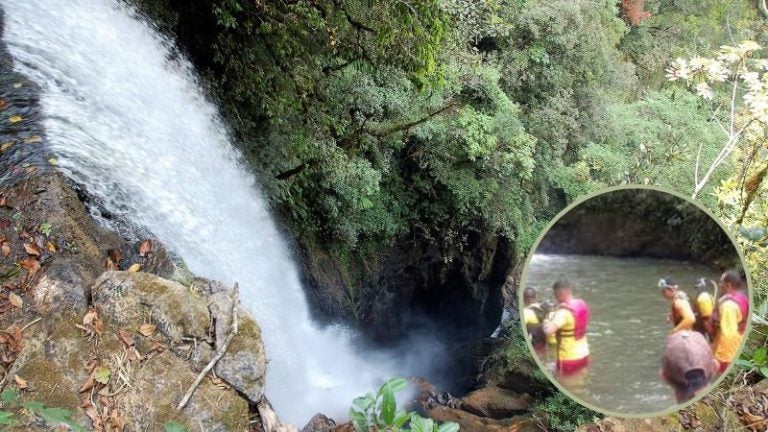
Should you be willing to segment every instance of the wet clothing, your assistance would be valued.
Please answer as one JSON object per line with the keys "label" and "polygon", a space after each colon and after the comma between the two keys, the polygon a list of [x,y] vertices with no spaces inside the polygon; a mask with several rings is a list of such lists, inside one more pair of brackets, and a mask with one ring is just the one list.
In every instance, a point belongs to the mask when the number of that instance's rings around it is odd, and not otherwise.
{"label": "wet clothing", "polygon": [[731,363],[737,354],[745,331],[749,312],[748,298],[742,293],[738,291],[724,295],[718,300],[718,304],[712,315],[712,319],[715,335],[713,346],[715,358],[722,363]]}
{"label": "wet clothing", "polygon": [[562,373],[567,369],[571,372],[588,365],[589,348],[586,334],[589,318],[589,308],[583,300],[577,299],[572,299],[568,302],[560,303],[554,313],[550,321],[557,329],[555,334],[557,339],[557,365],[563,368]]}
{"label": "wet clothing", "polygon": [[707,291],[702,291],[697,295],[695,305],[696,303],[696,323],[694,329],[704,334],[708,334],[706,326],[706,323],[710,321],[714,306],[714,297]]}
{"label": "wet clothing", "polygon": [[546,310],[538,303],[533,303],[523,308],[524,322],[527,331],[531,338],[531,342],[535,351],[545,354],[547,349],[547,344],[555,346],[556,340],[554,335],[545,336],[543,332],[542,325],[546,316]]}
{"label": "wet clothing", "polygon": [[702,291],[696,298],[697,309],[700,317],[704,319],[709,319],[713,311],[714,307],[714,299],[712,295],[707,291]]}
{"label": "wet clothing", "polygon": [[682,330],[691,330],[695,324],[696,320],[694,313],[687,295],[681,291],[677,291],[672,300],[671,306],[670,319],[675,327],[672,329],[671,334]]}
{"label": "wet clothing", "polygon": [[546,349],[546,339],[541,327],[542,327],[543,317],[543,311],[540,304],[536,303],[532,303],[524,308],[523,312],[524,314],[524,322],[527,331],[530,336],[533,347],[536,351],[541,351]]}
{"label": "wet clothing", "polygon": [[569,375],[574,374],[580,371],[589,364],[589,356],[576,360],[556,360],[556,371],[561,375]]}

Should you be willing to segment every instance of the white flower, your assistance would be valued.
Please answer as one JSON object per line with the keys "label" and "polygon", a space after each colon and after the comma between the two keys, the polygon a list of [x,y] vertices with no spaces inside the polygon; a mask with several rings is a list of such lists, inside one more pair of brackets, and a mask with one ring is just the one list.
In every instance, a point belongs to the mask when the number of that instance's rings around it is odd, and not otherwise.
{"label": "white flower", "polygon": [[758,121],[768,124],[768,93],[760,92],[753,92],[751,91],[744,95],[745,104]]}
{"label": "white flower", "polygon": [[710,61],[707,67],[706,73],[708,79],[714,82],[724,82],[728,77],[730,73],[728,69],[724,65],[718,61]]}
{"label": "white flower", "polygon": [[742,80],[745,82],[748,88],[754,91],[760,91],[763,84],[758,73],[753,71],[748,72],[743,72],[741,75]]}
{"label": "white flower", "polygon": [[709,100],[713,99],[714,93],[710,86],[705,82],[700,82],[702,83],[697,84],[695,88],[698,95],[703,98]]}
{"label": "white flower", "polygon": [[745,54],[754,51],[760,50],[761,46],[755,42],[750,40],[744,40],[746,41],[742,41],[739,45],[738,48],[741,52]]}
{"label": "white flower", "polygon": [[690,69],[695,73],[704,71],[707,67],[711,60],[701,57],[697,56],[690,59]]}
{"label": "white flower", "polygon": [[667,78],[671,81],[675,81],[679,79],[687,80],[691,77],[691,72],[685,59],[679,58],[671,63],[670,67],[666,70],[667,74],[666,73]]}
{"label": "white flower", "polygon": [[717,59],[727,64],[731,64],[739,62],[741,60],[741,56],[737,48],[730,46],[721,46],[721,49]]}

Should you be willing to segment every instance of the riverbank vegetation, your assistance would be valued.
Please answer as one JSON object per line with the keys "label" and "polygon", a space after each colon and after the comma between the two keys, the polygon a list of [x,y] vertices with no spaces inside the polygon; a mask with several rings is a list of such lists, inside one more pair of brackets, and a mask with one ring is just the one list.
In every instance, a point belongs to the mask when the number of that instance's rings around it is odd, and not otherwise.
{"label": "riverbank vegetation", "polygon": [[573,198],[602,186],[629,183],[659,184],[689,194],[696,188],[700,199],[712,209],[722,209],[729,197],[712,194],[732,173],[745,171],[737,156],[726,158],[699,188],[693,180],[697,159],[708,166],[726,141],[711,112],[717,101],[702,100],[693,89],[667,82],[664,71],[677,56],[708,55],[724,44],[762,37],[764,23],[755,2],[683,1],[634,2],[592,1],[496,1],[479,4],[458,0],[375,4],[362,1],[243,2],[238,0],[200,1],[185,7],[168,0],[159,4],[137,3],[168,32],[174,34],[201,72],[213,93],[223,102],[223,110],[248,161],[260,173],[265,192],[290,229],[308,243],[347,261],[374,255],[402,236],[418,236],[452,244],[462,244],[468,230],[489,230],[513,240],[518,253],[523,256],[545,222]]}

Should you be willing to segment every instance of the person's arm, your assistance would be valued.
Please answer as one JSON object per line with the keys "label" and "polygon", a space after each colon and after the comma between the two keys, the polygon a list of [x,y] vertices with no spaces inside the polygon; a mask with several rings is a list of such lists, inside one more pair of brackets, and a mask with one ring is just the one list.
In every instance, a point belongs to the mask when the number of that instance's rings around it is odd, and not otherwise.
{"label": "person's arm", "polygon": [[690,306],[687,302],[681,300],[677,300],[674,304],[675,309],[682,319],[677,325],[670,333],[673,333],[682,330],[691,328],[695,322],[695,316]]}
{"label": "person's arm", "polygon": [[552,318],[544,321],[543,328],[544,334],[548,336],[555,333],[562,327],[565,325],[566,319],[565,313],[567,313],[567,311],[563,309],[559,309],[553,313]]}

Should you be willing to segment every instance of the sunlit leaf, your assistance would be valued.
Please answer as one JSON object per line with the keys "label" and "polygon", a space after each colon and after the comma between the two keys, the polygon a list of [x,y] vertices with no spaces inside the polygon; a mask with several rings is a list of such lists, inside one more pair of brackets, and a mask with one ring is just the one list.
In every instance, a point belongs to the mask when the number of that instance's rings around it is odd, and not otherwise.
{"label": "sunlit leaf", "polygon": [[109,368],[102,366],[95,369],[95,373],[94,377],[95,381],[106,385],[109,381],[111,376],[111,372]]}
{"label": "sunlit leaf", "polygon": [[140,326],[139,333],[146,337],[152,336],[155,333],[157,326],[153,324],[144,324]]}
{"label": "sunlit leaf", "polygon": [[24,248],[26,252],[30,255],[38,257],[41,255],[41,252],[37,245],[33,243],[24,243]]}
{"label": "sunlit leaf", "polygon": [[9,293],[9,298],[8,296],[9,301],[14,307],[18,308],[22,308],[23,306],[23,301],[21,297],[14,293]]}
{"label": "sunlit leaf", "polygon": [[19,375],[14,375],[14,380],[16,384],[18,389],[22,390],[27,388],[28,386],[28,382],[24,379],[18,376]]}

